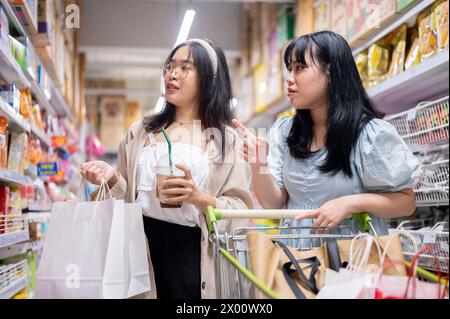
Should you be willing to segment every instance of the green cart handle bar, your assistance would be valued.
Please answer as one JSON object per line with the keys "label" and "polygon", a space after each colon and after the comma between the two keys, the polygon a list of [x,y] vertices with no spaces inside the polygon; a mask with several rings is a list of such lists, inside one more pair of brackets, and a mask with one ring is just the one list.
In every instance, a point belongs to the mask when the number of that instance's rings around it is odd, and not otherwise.
{"label": "green cart handle bar", "polygon": [[[223,219],[238,218],[256,218],[279,219],[292,219],[299,215],[304,214],[310,210],[284,210],[280,209],[276,210],[264,209],[232,210],[223,210],[214,208],[208,205],[207,210],[206,218],[208,229],[211,235],[214,231],[212,223]],[[353,213],[350,218],[356,221],[362,232],[370,232],[372,219],[368,212],[362,212],[360,213]]]}

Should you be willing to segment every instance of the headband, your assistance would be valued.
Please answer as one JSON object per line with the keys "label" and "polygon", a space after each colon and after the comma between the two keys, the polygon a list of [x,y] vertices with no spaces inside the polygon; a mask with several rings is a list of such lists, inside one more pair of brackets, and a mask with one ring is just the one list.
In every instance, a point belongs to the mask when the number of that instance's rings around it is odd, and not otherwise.
{"label": "headband", "polygon": [[218,65],[217,58],[217,54],[213,47],[206,41],[202,39],[191,39],[187,42],[195,42],[201,45],[207,52],[212,64],[213,68],[214,77],[216,77],[217,73]]}

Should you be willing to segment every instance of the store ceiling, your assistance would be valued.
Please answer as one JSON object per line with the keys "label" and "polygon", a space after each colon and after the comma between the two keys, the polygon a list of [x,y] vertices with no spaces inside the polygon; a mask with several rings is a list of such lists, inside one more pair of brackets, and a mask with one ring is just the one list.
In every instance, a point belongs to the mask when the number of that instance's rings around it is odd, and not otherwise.
{"label": "store ceiling", "polygon": [[79,40],[79,50],[86,53],[86,77],[90,79],[121,79],[127,82],[128,96],[143,99],[144,108],[151,108],[159,96],[159,84],[160,68],[175,42],[185,11],[190,8],[196,10],[196,14],[189,37],[207,37],[219,44],[225,51],[230,63],[240,56],[240,23],[242,7],[242,1],[198,1],[168,0],[164,1],[146,0],[108,0],[106,5],[104,0],[91,0],[84,1]]}

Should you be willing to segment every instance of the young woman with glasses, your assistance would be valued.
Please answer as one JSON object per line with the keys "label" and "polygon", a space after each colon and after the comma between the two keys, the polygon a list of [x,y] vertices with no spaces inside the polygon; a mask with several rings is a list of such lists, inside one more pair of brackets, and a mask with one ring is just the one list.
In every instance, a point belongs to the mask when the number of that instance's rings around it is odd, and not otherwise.
{"label": "young woman with glasses", "polygon": [[[114,197],[123,198],[129,202],[141,202],[143,210],[145,230],[149,245],[152,268],[158,298],[215,298],[215,288],[213,262],[213,253],[208,243],[208,233],[204,214],[208,205],[225,209],[245,209],[252,206],[249,185],[251,180],[249,164],[235,160],[241,143],[231,126],[233,116],[230,104],[232,93],[229,73],[224,53],[211,40],[195,39],[178,45],[169,55],[163,69],[166,97],[167,101],[162,111],[132,125],[119,146],[117,170],[104,162],[96,161],[86,163],[81,166],[81,175],[91,183],[99,184],[103,178],[107,180]],[[155,175],[157,166],[168,162],[168,145],[162,131],[163,127],[172,141],[173,162],[184,176],[167,179],[156,195]],[[183,204],[177,208],[161,208],[159,198],[162,194],[167,198],[165,205]],[[230,222],[222,222],[221,227],[231,227]]]}

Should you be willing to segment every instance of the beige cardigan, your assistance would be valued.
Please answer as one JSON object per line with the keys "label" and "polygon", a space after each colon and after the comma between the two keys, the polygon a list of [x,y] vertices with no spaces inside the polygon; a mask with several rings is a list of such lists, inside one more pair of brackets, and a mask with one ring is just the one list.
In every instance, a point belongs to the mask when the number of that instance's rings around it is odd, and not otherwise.
{"label": "beige cardigan", "polygon": [[[237,156],[241,141],[232,128],[226,127],[225,161],[221,160],[220,151],[214,143],[208,143],[209,147],[214,147],[211,153],[217,155],[210,162],[210,168],[206,188],[208,193],[216,198],[216,207],[222,209],[247,209],[253,207],[250,191],[251,173],[248,163],[236,162]],[[136,173],[139,157],[149,135],[145,130],[141,121],[132,124],[126,136],[122,140],[119,147],[117,167],[120,179],[111,189],[112,194],[115,198],[122,199],[130,203],[134,202],[137,196],[136,187]],[[203,214],[200,219],[201,233],[201,298],[216,298],[215,286],[214,254],[212,245],[209,240],[205,216]],[[219,223],[219,230],[224,231],[229,231],[235,227],[244,225],[247,221],[225,220]],[[155,298],[156,287],[154,281],[153,269],[150,262],[150,273],[152,290],[141,297],[150,298]]]}

